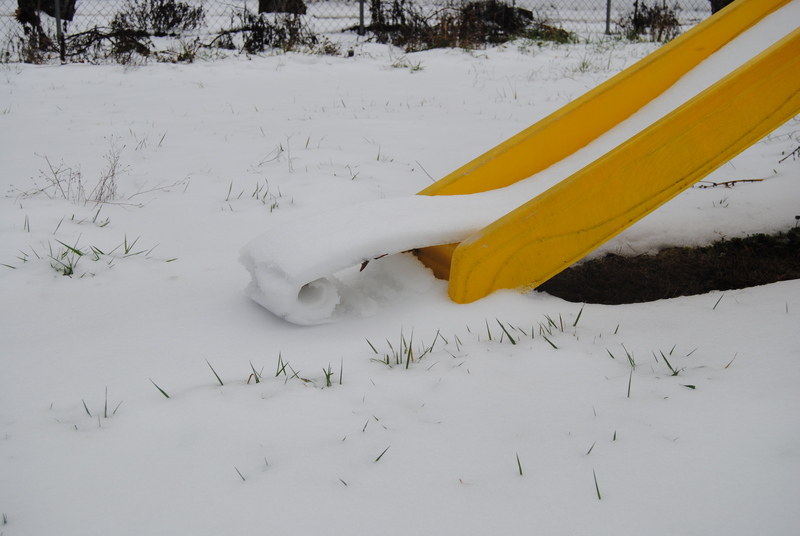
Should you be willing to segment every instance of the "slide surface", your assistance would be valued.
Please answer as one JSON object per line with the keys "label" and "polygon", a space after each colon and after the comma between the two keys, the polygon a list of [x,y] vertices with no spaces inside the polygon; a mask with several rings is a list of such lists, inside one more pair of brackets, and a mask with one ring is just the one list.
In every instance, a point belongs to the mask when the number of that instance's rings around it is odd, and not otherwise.
{"label": "slide surface", "polygon": [[681,192],[800,112],[800,28],[687,103],[582,170],[465,240],[455,249],[450,275],[449,292],[451,299],[459,303],[471,302],[501,288],[534,288],[587,254]]}
{"label": "slide surface", "polygon": [[[507,186],[529,177],[568,157],[620,123],[667,90],[678,80],[742,33],[776,10],[788,4],[790,0],[739,0],[589,92],[418,193],[425,195],[472,194]],[[421,249],[417,255],[440,279],[449,279],[451,259],[457,244],[448,244]]]}

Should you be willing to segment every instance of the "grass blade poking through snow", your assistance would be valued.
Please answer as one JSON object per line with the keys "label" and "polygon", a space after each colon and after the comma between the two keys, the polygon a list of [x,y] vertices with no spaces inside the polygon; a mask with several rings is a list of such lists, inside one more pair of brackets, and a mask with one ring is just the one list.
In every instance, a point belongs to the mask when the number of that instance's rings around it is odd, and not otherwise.
{"label": "grass blade poking through snow", "polygon": [[518,453],[516,453],[516,459],[520,476],[523,476],[523,470],[520,459]]}
{"label": "grass blade poking through snow", "polygon": [[549,339],[543,333],[542,336],[545,340],[547,342],[555,349],[558,349],[558,347]]}
{"label": "grass blade poking through snow", "polygon": [[242,480],[242,481],[246,481],[245,477],[242,474],[238,469],[238,468],[234,466],[234,468]]}
{"label": "grass blade poking through snow", "polygon": [[628,351],[628,350],[623,343],[622,346],[625,352],[627,358],[632,369],[635,370],[636,366],[636,364],[633,353]]}
{"label": "grass blade poking through snow", "polygon": [[629,376],[629,380],[627,390],[627,398],[630,398],[631,386],[632,380],[632,376],[633,368],[631,368]]}
{"label": "grass blade poking through snow", "polygon": [[675,369],[668,360],[666,356],[663,352],[659,350],[660,354],[661,354],[662,358],[672,373],[672,376],[677,376],[680,372],[681,369]]}
{"label": "grass blade poking through snow", "polygon": [[585,306],[585,303],[581,308],[573,324],[573,327],[577,327],[578,323],[580,319]]}
{"label": "grass blade poking through snow", "polygon": [[500,326],[504,333],[508,338],[512,345],[516,345],[516,341],[515,340],[510,334],[506,328],[499,320],[500,319],[496,319],[497,322]]}
{"label": "grass blade poking through snow", "polygon": [[206,361],[208,365],[211,369],[217,380],[222,387],[224,384],[222,380],[221,380],[219,376],[216,372],[213,367],[207,359],[206,360]]}
{"label": "grass blade poking through snow", "polygon": [[157,388],[159,392],[167,398],[169,399],[171,397],[162,389],[151,379],[150,378],[151,383]]}
{"label": "grass blade poking through snow", "polygon": [[[260,373],[257,372],[254,367],[252,363],[252,361],[251,360],[249,364],[250,364],[252,372],[252,376],[254,379],[256,384],[260,383]],[[249,380],[248,378],[248,382],[249,384]]]}
{"label": "grass blade poking through snow", "polygon": [[288,362],[284,362],[282,359],[282,355],[279,351],[278,362],[275,377],[277,377],[281,375],[282,374],[287,375],[286,370],[285,370],[288,364]]}
{"label": "grass blade poking through snow", "polygon": [[408,369],[409,367],[410,362],[414,360],[413,351],[412,346],[414,333],[412,329],[412,331],[411,336],[407,347],[407,351],[405,368]]}
{"label": "grass blade poking through snow", "polygon": [[385,453],[389,450],[390,446],[388,446],[374,461],[374,463],[376,463],[383,457]]}
{"label": "grass blade poking through snow", "polygon": [[602,499],[597,480],[595,471],[593,468],[593,474],[595,487],[598,499],[599,500],[601,500]]}
{"label": "grass blade poking through snow", "polygon": [[58,240],[55,241],[57,242],[66,248],[66,249],[79,257],[80,257],[86,254],[81,250],[77,248],[77,244],[76,242],[76,246],[70,246],[67,244]]}

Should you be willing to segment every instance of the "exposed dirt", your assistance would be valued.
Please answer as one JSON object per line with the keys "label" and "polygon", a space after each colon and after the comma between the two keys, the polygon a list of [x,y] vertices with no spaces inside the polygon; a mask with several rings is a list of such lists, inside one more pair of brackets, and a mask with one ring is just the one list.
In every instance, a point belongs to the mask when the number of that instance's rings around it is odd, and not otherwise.
{"label": "exposed dirt", "polygon": [[688,295],[702,294],[714,290],[738,289],[791,279],[800,279],[800,227],[773,236],[759,235],[722,241],[703,248],[669,248],[654,256],[627,257],[612,255],[569,268],[540,286],[539,290],[572,302],[611,304],[637,303]]}

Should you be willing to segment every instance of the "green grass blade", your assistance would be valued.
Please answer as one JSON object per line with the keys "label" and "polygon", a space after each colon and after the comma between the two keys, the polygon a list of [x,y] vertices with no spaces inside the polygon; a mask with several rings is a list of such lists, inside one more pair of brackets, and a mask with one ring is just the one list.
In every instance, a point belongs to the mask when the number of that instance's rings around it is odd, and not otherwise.
{"label": "green grass blade", "polygon": [[374,463],[376,463],[383,457],[385,453],[389,450],[390,446],[388,446],[374,461]]}
{"label": "green grass blade", "polygon": [[286,375],[286,370],[285,370],[288,364],[288,362],[283,362],[282,358],[282,354],[279,352],[278,361],[275,377],[280,376],[278,375],[282,374]]}
{"label": "green grass blade", "polygon": [[627,390],[627,398],[630,398],[631,388],[632,380],[632,376],[633,368],[631,368],[629,376],[629,380]]}
{"label": "green grass blade", "polygon": [[167,398],[169,399],[171,397],[161,388],[151,379],[150,378],[151,383],[157,388],[159,392]]}
{"label": "green grass blade", "polygon": [[208,360],[207,358],[206,361],[208,365],[211,369],[214,375],[221,386],[225,385],[224,384],[217,373],[216,372],[213,367]]}
{"label": "green grass blade", "polygon": [[406,360],[406,364],[405,368],[408,369],[409,367],[410,362],[414,361],[413,350],[412,348],[414,333],[412,328],[412,332],[408,343],[407,349]]}
{"label": "green grass blade", "polygon": [[626,354],[626,356],[632,369],[636,369],[636,365],[633,353],[628,351],[624,344],[620,345],[622,346]]}
{"label": "green grass blade", "polygon": [[324,368],[322,369],[326,380],[326,387],[330,387],[332,386],[331,379],[332,373],[330,365],[330,363],[327,369]]}
{"label": "green grass blade", "polygon": [[500,319],[496,319],[497,323],[498,323],[505,334],[508,338],[512,345],[516,345],[516,341],[514,339],[510,334],[506,328],[499,320]]}
{"label": "green grass blade", "polygon": [[543,333],[542,336],[554,349],[558,349],[558,347],[548,338]]}
{"label": "green grass blade", "polygon": [[581,308],[573,324],[573,327],[577,327],[578,323],[580,319],[585,306],[585,303]]}
{"label": "green grass blade", "polygon": [[672,376],[676,376],[679,374],[680,370],[676,370],[671,364],[668,360],[666,356],[663,352],[664,351],[659,351],[663,359],[669,368],[672,373]]}
{"label": "green grass blade", "polygon": [[251,367],[252,373],[256,384],[260,383],[260,375],[255,369],[252,363],[252,361],[249,362],[249,363]]}
{"label": "green grass blade", "polygon": [[593,475],[595,487],[598,499],[599,500],[601,500],[602,499],[597,480],[595,471],[593,468]]}
{"label": "green grass blade", "polygon": [[[85,253],[75,247],[67,245],[67,244],[59,240],[55,240],[57,242],[79,257],[84,255]],[[77,247],[77,242],[76,245]]]}

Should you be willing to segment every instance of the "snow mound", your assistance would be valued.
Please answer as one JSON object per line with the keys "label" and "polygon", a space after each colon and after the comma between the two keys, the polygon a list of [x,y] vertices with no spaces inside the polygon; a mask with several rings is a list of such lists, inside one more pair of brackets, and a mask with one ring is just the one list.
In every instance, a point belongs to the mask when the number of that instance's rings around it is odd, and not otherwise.
{"label": "snow mound", "polygon": [[374,298],[369,296],[368,285],[354,277],[352,268],[381,257],[427,246],[458,242],[490,223],[510,209],[503,196],[481,194],[470,196],[413,196],[376,200],[321,213],[276,226],[252,241],[241,250],[240,261],[248,270],[253,278],[246,292],[252,299],[278,316],[296,324],[307,325],[329,322],[346,310],[366,313]]}

